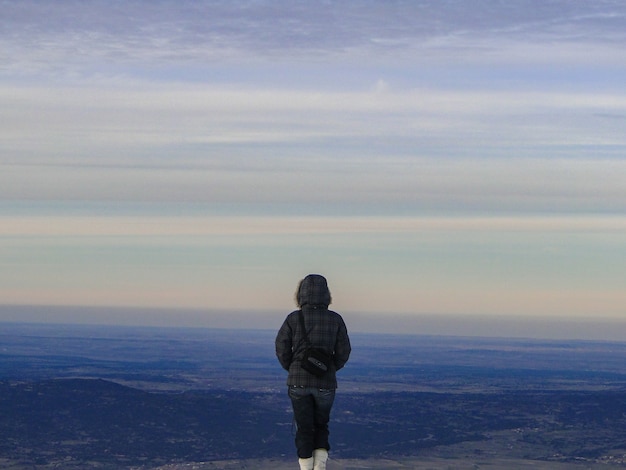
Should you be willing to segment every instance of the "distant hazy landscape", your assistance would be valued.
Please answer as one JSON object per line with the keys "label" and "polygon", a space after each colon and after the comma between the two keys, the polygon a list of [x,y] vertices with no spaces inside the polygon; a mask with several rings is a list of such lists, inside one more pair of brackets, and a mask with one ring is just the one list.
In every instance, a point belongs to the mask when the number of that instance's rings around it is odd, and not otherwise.
{"label": "distant hazy landscape", "polygon": [[[0,469],[90,468],[169,469],[292,468],[294,460],[292,416],[284,385],[286,377],[273,356],[274,330],[194,329],[3,323],[0,332]],[[601,468],[626,466],[626,343],[618,342],[359,334],[352,334],[354,353],[342,374],[331,429],[331,468],[528,468]]]}

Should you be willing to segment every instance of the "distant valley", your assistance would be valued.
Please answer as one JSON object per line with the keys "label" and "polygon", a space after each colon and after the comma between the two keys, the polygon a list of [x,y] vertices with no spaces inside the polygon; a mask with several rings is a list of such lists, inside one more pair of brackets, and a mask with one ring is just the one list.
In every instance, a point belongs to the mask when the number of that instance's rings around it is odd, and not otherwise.
{"label": "distant valley", "polygon": [[[273,356],[274,331],[146,328],[4,323],[0,335],[0,469],[92,468],[131,469],[180,468],[195,462],[197,468],[247,468],[252,459],[260,459],[277,469],[294,461],[292,417],[284,385],[286,376]],[[626,344],[615,342],[534,340],[352,334],[354,356],[339,376],[340,386],[331,424],[332,464],[335,468],[358,468],[356,461],[378,462],[374,468],[419,468],[419,461],[438,469],[434,462],[474,464],[492,469],[497,461],[529,462],[552,468],[626,467]]]}

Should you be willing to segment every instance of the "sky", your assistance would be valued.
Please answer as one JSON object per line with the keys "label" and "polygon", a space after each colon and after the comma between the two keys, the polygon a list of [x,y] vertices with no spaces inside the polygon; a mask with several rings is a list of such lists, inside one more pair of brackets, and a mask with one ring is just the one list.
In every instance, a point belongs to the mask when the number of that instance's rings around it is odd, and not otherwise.
{"label": "sky", "polygon": [[[333,294],[333,308],[354,318],[377,318],[376,330],[393,316],[455,318],[466,315],[519,319],[557,318],[563,321],[626,320],[626,4],[620,0],[404,1],[71,1],[1,0],[0,15],[0,306],[96,306],[97,321],[107,321],[106,307],[141,308],[149,324],[150,311],[231,311],[234,326],[247,326],[237,312],[276,312],[278,319],[294,308],[293,295],[298,281],[308,273],[325,274]],[[59,309],[50,309],[45,319],[53,322]]]}

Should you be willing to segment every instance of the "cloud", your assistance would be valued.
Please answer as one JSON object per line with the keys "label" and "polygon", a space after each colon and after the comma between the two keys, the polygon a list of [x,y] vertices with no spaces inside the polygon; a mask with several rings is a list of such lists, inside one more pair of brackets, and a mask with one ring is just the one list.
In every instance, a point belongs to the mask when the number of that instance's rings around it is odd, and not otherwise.
{"label": "cloud", "polygon": [[396,92],[340,91],[326,92],[311,90],[294,91],[277,89],[216,87],[211,85],[190,87],[174,83],[167,87],[146,85],[121,88],[83,87],[0,87],[0,95],[4,105],[0,115],[6,124],[0,132],[6,156],[13,152],[59,155],[65,153],[105,153],[115,160],[112,150],[148,148],[179,144],[304,143],[314,145],[325,140],[360,139],[364,142],[385,139],[401,139],[393,144],[403,152],[402,140],[415,149],[438,145],[442,148],[462,147],[480,153],[489,148],[531,147],[535,145],[625,145],[626,141],[618,122],[608,125],[605,119],[597,119],[607,113],[626,114],[626,96],[622,93],[562,93],[417,89]]}
{"label": "cloud", "polygon": [[277,211],[284,203],[290,212],[296,204],[303,210],[324,214],[357,212],[396,214],[406,212],[417,214],[434,210],[448,212],[465,211],[514,212],[622,212],[626,199],[622,176],[626,173],[626,162],[618,160],[509,159],[505,161],[490,159],[473,159],[449,160],[434,158],[363,160],[356,158],[336,159],[324,158],[314,161],[293,159],[273,161],[268,156],[268,161],[256,162],[257,170],[250,168],[236,169],[236,161],[229,166],[201,162],[188,168],[176,168],[176,162],[165,168],[153,167],[147,162],[144,167],[105,166],[4,166],[0,179],[0,195],[5,202],[24,200],[130,202],[218,204],[222,203],[243,204],[264,212],[273,205]]}
{"label": "cloud", "polygon": [[187,237],[244,235],[251,237],[262,235],[321,235],[344,234],[392,234],[461,233],[467,235],[473,233],[526,233],[594,233],[617,234],[626,232],[626,220],[617,216],[543,216],[441,217],[355,216],[350,217],[292,216],[147,216],[5,216],[0,218],[3,222],[0,232],[0,236],[19,237]]}
{"label": "cloud", "polygon": [[420,63],[472,62],[481,63],[501,62],[511,58],[529,63],[586,63],[590,60],[610,64],[624,58],[623,45],[625,33],[626,7],[619,1],[597,3],[564,1],[539,3],[530,0],[507,3],[490,0],[468,3],[345,1],[298,3],[283,1],[237,2],[165,2],[129,1],[113,5],[102,1],[83,2],[67,0],[46,4],[32,0],[5,2],[3,7],[2,72],[7,76],[40,75],[44,73],[65,78],[109,72],[113,69],[145,74],[152,68],[156,76],[162,68],[207,66],[232,63],[251,64],[288,62],[345,63],[356,65],[367,59],[370,64],[399,63],[409,58]]}
{"label": "cloud", "polygon": [[324,191],[315,204],[353,204],[398,210],[415,210],[616,211],[622,210],[626,199],[623,186],[625,137],[621,120],[604,117],[626,115],[626,96],[622,93],[527,92],[435,89],[338,91],[266,89],[172,83],[168,86],[134,81],[126,86],[84,87],[0,86],[0,116],[5,124],[0,131],[0,195],[5,200],[173,201],[260,203],[310,203],[306,192],[316,187]]}

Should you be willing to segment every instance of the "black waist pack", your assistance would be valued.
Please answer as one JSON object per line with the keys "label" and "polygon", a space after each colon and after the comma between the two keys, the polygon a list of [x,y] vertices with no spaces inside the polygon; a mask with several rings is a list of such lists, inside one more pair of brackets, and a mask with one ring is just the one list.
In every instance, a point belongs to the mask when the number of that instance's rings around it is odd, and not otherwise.
{"label": "black waist pack", "polygon": [[321,349],[310,347],[305,352],[301,363],[301,367],[308,372],[319,377],[323,376],[329,369],[331,361],[331,356]]}
{"label": "black waist pack", "polygon": [[332,358],[328,353],[321,349],[314,347],[309,340],[304,319],[304,313],[300,310],[299,315],[299,319],[303,332],[303,336],[308,346],[304,353],[301,363],[302,369],[318,377],[322,377],[328,370],[330,366]]}

